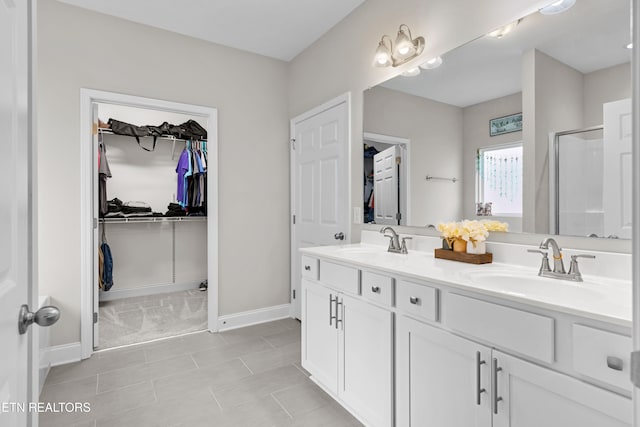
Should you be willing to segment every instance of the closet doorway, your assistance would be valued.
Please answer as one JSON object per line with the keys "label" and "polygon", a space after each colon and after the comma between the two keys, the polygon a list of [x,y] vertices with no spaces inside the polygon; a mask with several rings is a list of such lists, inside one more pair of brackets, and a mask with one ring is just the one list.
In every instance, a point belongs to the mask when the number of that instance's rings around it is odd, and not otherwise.
{"label": "closet doorway", "polygon": [[[81,89],[82,250],[82,281],[81,343],[83,358],[90,357],[93,351],[157,339],[205,329],[217,331],[218,303],[218,208],[217,109],[87,89]],[[159,126],[165,122],[177,125],[193,120],[207,130],[206,138],[171,134],[165,126],[161,137],[134,137],[121,134],[109,119],[141,126]],[[188,176],[184,179],[176,172],[182,170]],[[109,258],[114,265],[109,269]]]}

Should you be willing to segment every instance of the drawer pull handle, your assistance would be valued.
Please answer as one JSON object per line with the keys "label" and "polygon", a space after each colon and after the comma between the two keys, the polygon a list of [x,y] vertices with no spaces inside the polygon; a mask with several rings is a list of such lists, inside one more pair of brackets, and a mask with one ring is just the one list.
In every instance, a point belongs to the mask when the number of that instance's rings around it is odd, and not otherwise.
{"label": "drawer pull handle", "polygon": [[371,289],[372,292],[375,293],[380,293],[380,287],[378,286],[372,286]]}
{"label": "drawer pull handle", "polygon": [[476,351],[476,386],[477,384],[476,391],[476,404],[481,406],[481,394],[486,392],[486,388],[482,388],[481,381],[481,366],[487,363],[485,360],[481,360],[481,355],[480,351]]}
{"label": "drawer pull handle", "polygon": [[409,300],[411,304],[416,305],[420,302],[420,301],[419,297],[410,297]]}
{"label": "drawer pull handle", "polygon": [[492,358],[492,368],[491,387],[492,395],[493,393],[492,404],[493,414],[498,414],[498,403],[504,399],[500,396],[498,396],[498,373],[503,369],[498,366],[498,362],[497,358]]}
{"label": "drawer pull handle", "polygon": [[617,357],[612,356],[608,356],[607,359],[607,366],[611,369],[618,371],[622,371],[623,369],[623,360]]}
{"label": "drawer pull handle", "polygon": [[304,268],[306,271],[310,271],[311,270],[311,266],[307,265],[305,265]]}

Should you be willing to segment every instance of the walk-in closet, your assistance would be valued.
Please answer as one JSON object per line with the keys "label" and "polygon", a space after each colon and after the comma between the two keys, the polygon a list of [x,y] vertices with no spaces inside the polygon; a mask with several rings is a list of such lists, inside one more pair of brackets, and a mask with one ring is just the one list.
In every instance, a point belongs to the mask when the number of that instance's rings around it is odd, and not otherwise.
{"label": "walk-in closet", "polygon": [[[93,342],[94,349],[105,349],[163,338],[207,329],[208,316],[207,175],[210,171],[207,164],[207,136],[175,131],[182,124],[194,121],[203,128],[207,125],[202,117],[107,103],[94,103],[93,107],[94,123],[99,123],[94,132],[94,211],[97,222],[94,261],[94,313],[98,313]],[[131,136],[150,129],[151,136]]]}

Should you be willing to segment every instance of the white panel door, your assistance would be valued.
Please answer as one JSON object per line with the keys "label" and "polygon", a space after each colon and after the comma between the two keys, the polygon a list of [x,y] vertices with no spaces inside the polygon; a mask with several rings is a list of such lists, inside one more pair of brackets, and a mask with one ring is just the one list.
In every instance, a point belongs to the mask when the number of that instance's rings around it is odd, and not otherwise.
{"label": "white panel door", "polygon": [[400,220],[399,216],[400,210],[399,189],[400,149],[399,145],[395,145],[373,156],[374,157],[374,216],[376,224],[381,224],[400,225]]}
{"label": "white panel door", "polygon": [[[29,160],[31,140],[29,129],[31,125],[30,113],[28,55],[29,14],[27,1],[0,1],[0,93],[0,289],[0,340],[2,347],[0,354],[0,402],[5,405],[29,405],[30,389],[28,378],[29,362],[28,345],[31,333],[20,335],[18,329],[18,316],[21,305],[28,303],[31,280],[30,274],[31,262],[31,207],[29,197],[29,188],[31,165]],[[0,426],[26,426],[28,422],[27,416],[28,406],[24,411],[12,406],[0,410]],[[37,346],[34,350],[38,355]]]}
{"label": "white panel door", "polygon": [[341,295],[338,315],[340,334],[340,353],[339,397],[357,413],[365,419],[368,426],[375,427],[389,427],[393,425],[393,313],[358,299]]}
{"label": "white panel door", "polygon": [[631,239],[632,214],[632,125],[631,102],[630,98],[618,101],[605,103],[603,107],[604,125],[604,174],[603,197],[604,219],[604,236],[616,236],[620,238]]}
{"label": "white panel door", "polygon": [[293,145],[292,154],[292,213],[295,219],[292,230],[292,289],[295,295],[292,296],[292,312],[295,317],[300,318],[300,302],[296,296],[299,292],[301,276],[299,248],[327,245],[341,243],[347,236],[349,215],[348,198],[349,179],[347,175],[348,125],[348,115],[347,102],[343,101],[299,120],[293,119],[292,124]]}
{"label": "white panel door", "polygon": [[438,426],[491,427],[490,397],[490,375],[489,360],[491,353],[490,349],[431,326],[403,316],[397,316],[396,355],[396,427],[411,427]]}
{"label": "white panel door", "polygon": [[497,372],[497,383],[496,396],[501,399],[497,404],[497,414],[493,415],[493,427],[566,427],[570,426],[591,427],[630,427],[632,422],[632,400],[567,376],[502,353],[494,349],[493,356],[501,370]]}
{"label": "white panel door", "polygon": [[[98,107],[97,103],[91,103],[92,113],[92,133],[93,161],[92,166],[93,174],[93,212],[94,218],[93,241],[93,250],[96,255],[101,242],[99,236],[99,227],[96,226],[99,216],[99,165],[98,161],[99,143],[99,137],[98,130],[99,124]],[[99,347],[99,267],[99,260],[97,255],[93,257],[93,280],[92,284],[94,320],[93,327],[93,348]],[[103,223],[102,227],[106,226]]]}
{"label": "white panel door", "polygon": [[302,307],[302,365],[317,380],[335,394],[338,390],[338,331],[335,316],[338,293],[315,282],[310,282],[302,279],[302,291],[301,295]]}

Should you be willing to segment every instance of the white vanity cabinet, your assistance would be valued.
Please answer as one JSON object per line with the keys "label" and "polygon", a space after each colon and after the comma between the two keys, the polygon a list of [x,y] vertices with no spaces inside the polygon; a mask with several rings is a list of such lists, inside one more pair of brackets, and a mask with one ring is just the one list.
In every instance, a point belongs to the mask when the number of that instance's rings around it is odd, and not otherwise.
{"label": "white vanity cabinet", "polygon": [[[393,313],[389,310],[368,302],[360,296],[338,291],[322,282],[323,262],[320,266],[320,281],[302,280],[302,366],[310,372],[315,381],[325,388],[370,427],[393,427]],[[356,289],[348,283],[342,285],[336,273],[340,269],[334,264],[329,264],[329,282],[343,289]],[[352,271],[343,271],[345,280],[352,278]]]}

